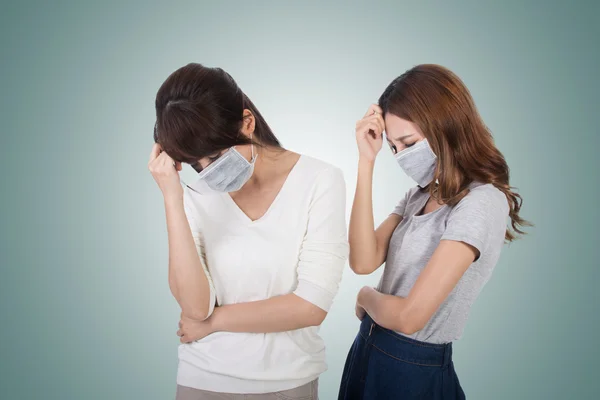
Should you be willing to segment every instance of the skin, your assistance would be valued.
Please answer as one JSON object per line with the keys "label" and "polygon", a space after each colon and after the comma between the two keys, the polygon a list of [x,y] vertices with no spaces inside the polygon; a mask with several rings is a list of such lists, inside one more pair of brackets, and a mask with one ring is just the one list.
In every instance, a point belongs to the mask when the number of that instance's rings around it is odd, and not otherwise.
{"label": "skin", "polygon": [[[156,143],[152,150],[148,166],[164,197],[169,241],[169,283],[171,291],[181,307],[178,335],[182,343],[190,343],[218,331],[256,333],[267,333],[288,331],[321,324],[327,315],[325,311],[294,294],[278,296],[264,300],[216,307],[211,316],[207,317],[209,306],[209,288],[207,279],[202,269],[183,207],[183,190],[179,179],[180,163],[175,163]],[[241,210],[252,220],[258,219],[268,210],[300,156],[290,151],[274,148],[255,146],[254,150],[258,157],[255,163],[254,172],[249,180],[239,191],[228,193]],[[244,110],[241,133],[250,138],[255,128],[255,119],[250,110]],[[226,150],[199,160],[194,166],[197,171],[205,168]],[[236,148],[247,160],[251,161],[252,145],[236,146]]]}
{"label": "skin", "polygon": [[[425,138],[424,134],[414,123],[388,113],[384,117],[381,108],[372,104],[365,115],[356,125],[356,138],[359,151],[359,160],[357,186],[350,219],[349,234],[350,253],[349,257],[350,267],[355,273],[363,275],[370,274],[376,270],[385,262],[390,239],[398,224],[402,221],[402,217],[394,214],[390,215],[375,229],[374,224],[372,201],[372,185],[374,166],[377,155],[382,147],[384,130],[388,145],[394,154],[400,152]],[[476,249],[464,242],[456,241],[442,240],[429,261],[419,276],[409,294],[406,298],[380,293],[370,287],[363,287],[358,293],[355,310],[357,316],[361,321],[367,312],[379,326],[410,335],[422,329],[451,292],[467,269],[479,255]],[[428,213],[434,211],[443,205],[430,198],[422,213]]]}

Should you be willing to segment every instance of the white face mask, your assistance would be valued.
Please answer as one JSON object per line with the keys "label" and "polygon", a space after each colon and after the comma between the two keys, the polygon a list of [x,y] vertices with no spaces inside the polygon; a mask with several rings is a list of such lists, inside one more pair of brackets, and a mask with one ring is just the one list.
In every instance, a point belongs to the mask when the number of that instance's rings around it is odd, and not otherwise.
{"label": "white face mask", "polygon": [[427,139],[423,139],[423,140],[410,147],[403,150],[395,155],[396,160],[405,173],[410,177],[421,187],[425,187],[433,181],[437,161],[437,157],[429,145]]}
{"label": "white face mask", "polygon": [[197,181],[193,184],[187,186],[202,195],[232,192],[241,189],[253,174],[255,162],[257,157],[254,153],[254,145],[252,145],[252,158],[250,162],[233,147],[229,149],[224,153],[215,161],[202,171],[199,174]]}

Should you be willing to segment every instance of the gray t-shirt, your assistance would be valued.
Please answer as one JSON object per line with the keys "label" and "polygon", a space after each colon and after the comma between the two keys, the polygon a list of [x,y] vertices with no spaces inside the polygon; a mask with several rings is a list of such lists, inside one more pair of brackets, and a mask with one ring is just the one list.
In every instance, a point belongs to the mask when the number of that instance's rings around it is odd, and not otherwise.
{"label": "gray t-shirt", "polygon": [[430,195],[417,187],[410,189],[393,212],[404,217],[395,230],[390,240],[386,263],[379,287],[381,292],[406,298],[418,277],[442,239],[461,241],[473,246],[481,252],[479,258],[471,264],[453,290],[421,331],[409,336],[414,339],[430,343],[447,343],[457,340],[461,337],[471,306],[490,277],[499,257],[504,241],[509,215],[509,208],[506,196],[493,185],[473,183],[470,187],[470,192],[454,207],[444,206],[430,213],[419,215]]}

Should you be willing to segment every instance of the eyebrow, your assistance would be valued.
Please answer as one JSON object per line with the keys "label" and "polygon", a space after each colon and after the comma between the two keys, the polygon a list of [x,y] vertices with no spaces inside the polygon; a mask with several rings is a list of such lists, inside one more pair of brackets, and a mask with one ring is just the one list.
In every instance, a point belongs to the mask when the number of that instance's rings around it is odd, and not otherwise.
{"label": "eyebrow", "polygon": [[414,133],[412,134],[410,134],[395,138],[394,140],[399,141],[403,141],[401,140],[405,139],[414,135]]}

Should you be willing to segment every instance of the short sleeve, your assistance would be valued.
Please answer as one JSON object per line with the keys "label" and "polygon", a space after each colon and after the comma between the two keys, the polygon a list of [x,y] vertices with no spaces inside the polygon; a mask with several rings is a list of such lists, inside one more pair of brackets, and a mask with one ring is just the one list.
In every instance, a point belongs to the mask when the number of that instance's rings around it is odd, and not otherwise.
{"label": "short sleeve", "polygon": [[392,212],[392,214],[396,214],[400,216],[404,216],[406,210],[406,206],[408,202],[408,200],[413,190],[414,189],[411,189],[406,192],[404,196],[399,202]]}
{"label": "short sleeve", "polygon": [[446,227],[441,239],[446,240],[460,241],[469,244],[479,251],[479,258],[487,249],[493,239],[497,239],[498,245],[502,245],[507,226],[508,210],[508,203],[504,194],[492,185],[485,185],[471,190],[451,211],[446,222]]}
{"label": "short sleeve", "polygon": [[338,291],[349,249],[347,238],[346,217],[345,209],[346,201],[346,192],[345,183],[342,172],[338,168],[332,167],[321,172],[316,181],[309,208],[309,214],[306,232],[301,246],[297,268],[298,280],[298,285],[294,292],[298,296],[326,311],[330,308]]}
{"label": "short sleeve", "polygon": [[191,229],[192,235],[200,261],[202,267],[208,281],[210,293],[209,294],[209,308],[207,316],[208,318],[213,313],[216,302],[216,293],[212,279],[208,268],[204,243],[204,238],[202,234],[200,220],[197,215],[198,214],[193,203],[192,194],[186,189],[186,194],[184,197],[184,209],[188,223]]}

